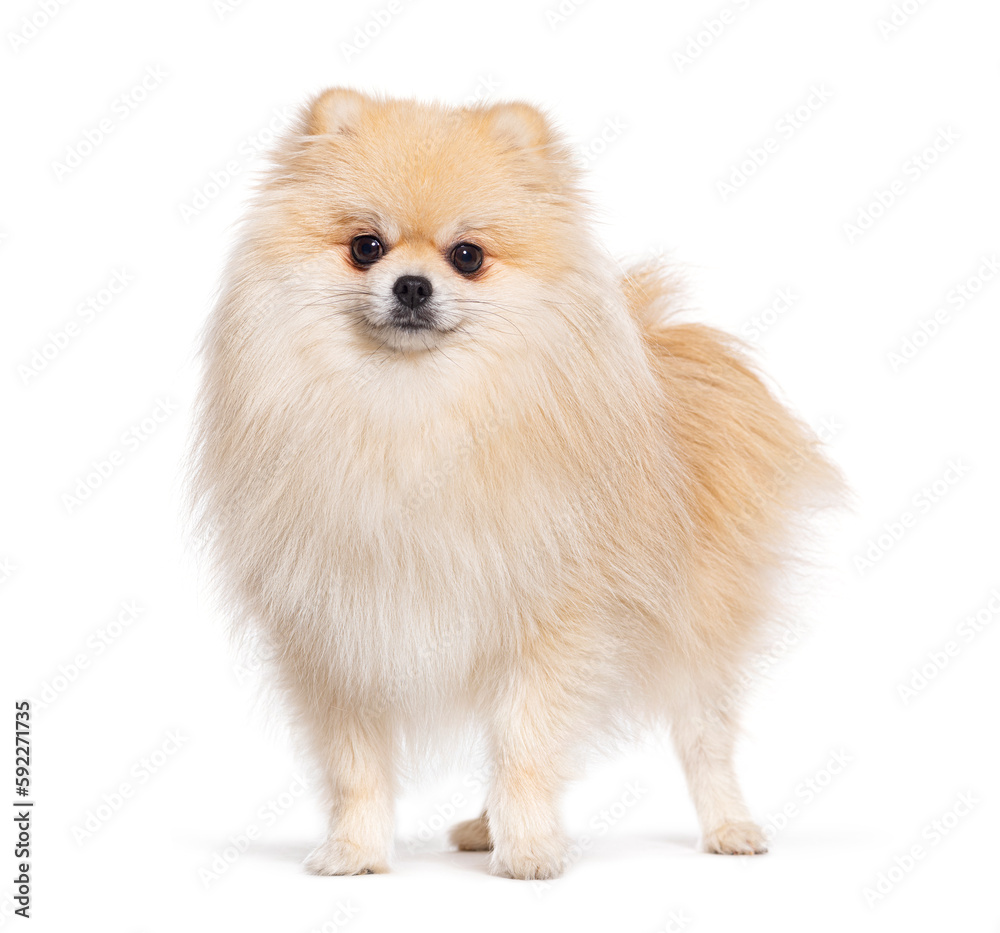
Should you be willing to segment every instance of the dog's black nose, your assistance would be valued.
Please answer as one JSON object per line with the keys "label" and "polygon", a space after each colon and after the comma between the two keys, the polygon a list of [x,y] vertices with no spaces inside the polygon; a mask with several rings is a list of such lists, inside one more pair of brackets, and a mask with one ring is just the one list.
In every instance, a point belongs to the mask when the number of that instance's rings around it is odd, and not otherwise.
{"label": "dog's black nose", "polygon": [[432,285],[429,279],[422,276],[406,275],[398,278],[393,286],[393,293],[401,304],[411,309],[415,309],[429,299],[433,293]]}

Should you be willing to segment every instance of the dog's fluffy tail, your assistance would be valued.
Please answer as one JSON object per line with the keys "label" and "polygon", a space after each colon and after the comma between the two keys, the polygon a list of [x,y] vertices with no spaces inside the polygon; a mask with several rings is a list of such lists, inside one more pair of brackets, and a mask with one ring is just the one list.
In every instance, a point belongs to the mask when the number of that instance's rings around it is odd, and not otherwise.
{"label": "dog's fluffy tail", "polygon": [[679,274],[670,271],[659,263],[648,263],[629,268],[623,278],[623,288],[630,310],[645,332],[655,328],[684,308],[686,294],[683,282]]}
{"label": "dog's fluffy tail", "polygon": [[652,264],[630,270],[622,282],[629,306],[642,331],[671,408],[672,429],[681,436],[703,491],[730,515],[746,515],[748,501],[753,503],[758,520],[765,523],[770,511],[833,504],[839,500],[843,484],[838,470],[828,461],[814,432],[794,416],[767,386],[738,338],[706,325],[678,320],[678,313],[684,310],[685,293],[678,276]]}

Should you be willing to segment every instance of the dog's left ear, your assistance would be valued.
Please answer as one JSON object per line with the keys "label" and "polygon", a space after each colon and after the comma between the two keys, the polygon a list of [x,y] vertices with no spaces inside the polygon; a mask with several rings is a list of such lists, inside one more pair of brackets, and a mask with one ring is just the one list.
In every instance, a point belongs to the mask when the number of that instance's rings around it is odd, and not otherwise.
{"label": "dog's left ear", "polygon": [[521,102],[511,102],[495,105],[487,111],[492,131],[497,138],[507,142],[514,148],[525,150],[542,149],[556,142],[559,138],[546,115],[532,105]]}

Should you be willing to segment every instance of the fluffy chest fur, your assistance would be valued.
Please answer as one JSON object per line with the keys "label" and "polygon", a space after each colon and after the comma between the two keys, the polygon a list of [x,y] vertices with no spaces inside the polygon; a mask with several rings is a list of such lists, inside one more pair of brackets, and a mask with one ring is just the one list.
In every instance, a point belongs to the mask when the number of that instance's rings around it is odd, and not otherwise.
{"label": "fluffy chest fur", "polygon": [[[234,596],[281,650],[309,656],[317,676],[354,696],[378,695],[400,705],[469,691],[477,671],[516,653],[538,619],[552,613],[569,592],[595,588],[593,547],[609,545],[609,502],[629,501],[622,485],[630,482],[649,442],[634,412],[634,385],[551,368],[545,358],[529,358],[486,372],[425,355],[414,359],[374,359],[344,366],[345,334],[334,331],[321,349],[278,351],[258,361],[253,385],[242,385],[239,364],[219,358],[221,406],[213,405],[206,413],[225,412],[215,421],[202,469],[217,525],[217,553]],[[536,390],[527,396],[519,389],[530,382]],[[470,394],[469,379],[480,383]]]}

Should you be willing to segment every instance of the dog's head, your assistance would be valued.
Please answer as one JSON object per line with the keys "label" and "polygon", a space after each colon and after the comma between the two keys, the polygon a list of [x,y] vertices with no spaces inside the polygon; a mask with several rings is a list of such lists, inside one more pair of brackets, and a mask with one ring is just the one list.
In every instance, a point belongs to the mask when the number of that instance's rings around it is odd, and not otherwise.
{"label": "dog's head", "polygon": [[348,332],[360,351],[414,355],[435,349],[524,339],[554,313],[548,305],[570,277],[589,274],[592,261],[586,207],[578,189],[578,170],[566,145],[543,114],[527,104],[515,103],[454,109],[411,101],[376,99],[351,90],[334,89],[321,94],[302,114],[298,128],[277,148],[274,169],[265,182],[251,216],[239,275],[246,282],[264,275],[283,280],[296,298],[271,312],[295,330],[312,320],[318,325],[312,336],[319,340],[323,324]]}

